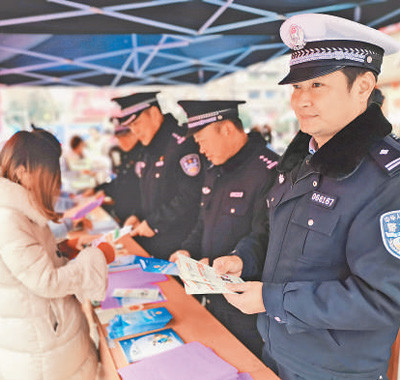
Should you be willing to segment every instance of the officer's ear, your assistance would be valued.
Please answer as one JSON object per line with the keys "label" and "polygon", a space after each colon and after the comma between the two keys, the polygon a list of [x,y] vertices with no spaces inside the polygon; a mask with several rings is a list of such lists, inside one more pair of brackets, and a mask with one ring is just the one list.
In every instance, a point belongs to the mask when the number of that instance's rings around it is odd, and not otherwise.
{"label": "officer's ear", "polygon": [[221,122],[220,130],[220,134],[221,134],[224,136],[228,136],[230,135],[232,131],[232,127],[235,128],[233,124],[230,120],[225,120]]}
{"label": "officer's ear", "polygon": [[374,74],[370,71],[368,71],[362,74],[361,74],[357,77],[353,86],[359,99],[361,104],[367,104],[370,96],[375,87],[376,83],[376,80]]}

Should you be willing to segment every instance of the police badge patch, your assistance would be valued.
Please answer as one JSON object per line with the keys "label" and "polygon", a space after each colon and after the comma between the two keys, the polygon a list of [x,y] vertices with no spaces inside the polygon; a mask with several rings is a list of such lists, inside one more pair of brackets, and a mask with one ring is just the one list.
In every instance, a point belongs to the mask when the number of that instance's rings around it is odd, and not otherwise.
{"label": "police badge patch", "polygon": [[380,220],[380,224],[382,239],[385,247],[390,254],[399,259],[400,259],[400,209],[395,211],[391,211],[381,215]]}
{"label": "police badge patch", "polygon": [[185,174],[189,176],[196,176],[199,174],[201,166],[199,156],[196,154],[190,154],[181,158],[179,162]]}

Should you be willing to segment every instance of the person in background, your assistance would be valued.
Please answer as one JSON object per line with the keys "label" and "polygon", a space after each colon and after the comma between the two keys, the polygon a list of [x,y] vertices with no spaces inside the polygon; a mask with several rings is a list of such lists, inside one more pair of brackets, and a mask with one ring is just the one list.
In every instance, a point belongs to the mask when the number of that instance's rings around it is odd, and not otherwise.
{"label": "person in background", "polygon": [[[270,224],[269,243],[261,282],[249,282],[229,287],[238,294],[226,294],[227,300],[245,313],[258,314],[258,328],[265,342],[263,354],[264,362],[277,373],[282,380],[349,380],[386,379],[391,349],[400,325],[400,144],[390,134],[392,127],[382,113],[379,105],[372,102],[373,92],[384,55],[400,51],[400,46],[394,39],[372,28],[338,17],[320,14],[301,14],[290,18],[281,25],[281,38],[292,50],[290,73],[279,83],[293,85],[291,104],[301,128],[288,147],[278,166],[278,180],[269,193]],[[240,274],[249,264],[238,255],[214,260],[214,266],[220,273]]]}
{"label": "person in background", "polygon": [[128,126],[121,126],[118,118],[113,118],[115,125],[114,134],[118,141],[119,152],[113,150],[113,161],[116,164],[114,168],[116,177],[112,181],[101,184],[90,190],[82,194],[89,196],[100,191],[112,198],[112,205],[102,205],[110,214],[116,218],[119,223],[123,225],[125,221],[131,214],[132,210],[136,210],[137,213],[140,213],[141,203],[139,179],[135,171],[135,165],[139,160],[142,154],[142,146],[137,137]]}
{"label": "person in background", "polygon": [[70,146],[70,150],[65,156],[66,163],[70,171],[71,170],[88,170],[89,166],[85,153],[86,144],[82,138],[77,135],[71,137],[69,144]]}
{"label": "person in background", "polygon": [[98,371],[98,360],[94,345],[90,339],[88,326],[79,301],[87,298],[101,300],[105,296],[107,277],[107,263],[113,260],[114,251],[110,245],[105,243],[82,250],[74,261],[70,261],[58,252],[55,239],[46,223],[50,220],[57,222],[60,215],[54,211],[55,200],[60,191],[61,183],[59,148],[42,132],[21,131],[12,136],[5,144],[0,154],[0,222],[2,226],[0,233],[0,374],[1,380],[21,379],[66,380],[95,379]]}
{"label": "person in background", "polygon": [[[205,173],[205,179],[202,190],[201,209],[197,223],[190,235],[183,241],[179,250],[171,255],[170,261],[176,261],[179,253],[189,257],[206,260],[207,264],[211,264],[218,257],[232,252],[241,257],[246,257],[249,251],[257,253],[250,257],[256,260],[255,266],[261,267],[264,262],[268,239],[267,233],[268,223],[266,200],[268,192],[276,176],[277,155],[265,147],[266,143],[259,132],[252,132],[248,135],[244,132],[242,123],[238,115],[238,105],[245,102],[237,101],[179,101],[188,118],[188,134],[193,135],[202,152],[211,162]],[[229,304],[222,295],[206,295],[205,302],[207,309],[256,355],[261,356],[262,341],[256,326],[256,316],[244,314]],[[260,279],[261,272],[248,278],[244,272],[244,279]]]}
{"label": "person in background", "polygon": [[159,258],[168,259],[171,253],[178,249],[193,227],[197,220],[203,175],[197,146],[192,138],[185,138],[181,129],[171,114],[162,115],[156,96],[157,92],[140,93],[113,99],[121,106],[120,120],[122,126],[128,126],[137,137],[143,146],[143,158],[136,163],[136,171],[138,175],[141,192],[141,210],[133,210],[130,217],[125,221],[125,225],[131,225],[133,229],[132,234],[148,253]]}

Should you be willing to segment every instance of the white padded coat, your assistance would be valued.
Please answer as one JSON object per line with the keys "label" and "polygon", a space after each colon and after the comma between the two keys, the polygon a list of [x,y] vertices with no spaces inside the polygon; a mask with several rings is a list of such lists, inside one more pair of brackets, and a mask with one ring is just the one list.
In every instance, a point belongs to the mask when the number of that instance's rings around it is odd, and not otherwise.
{"label": "white padded coat", "polygon": [[95,380],[98,363],[95,349],[89,335],[89,329],[78,298],[82,300],[87,298],[101,300],[105,295],[107,276],[107,267],[104,256],[98,248],[87,248],[81,251],[75,260],[69,261],[64,258],[58,257],[55,239],[47,225],[47,220],[38,210],[29,199],[28,193],[23,187],[4,178],[0,178],[0,380]]}

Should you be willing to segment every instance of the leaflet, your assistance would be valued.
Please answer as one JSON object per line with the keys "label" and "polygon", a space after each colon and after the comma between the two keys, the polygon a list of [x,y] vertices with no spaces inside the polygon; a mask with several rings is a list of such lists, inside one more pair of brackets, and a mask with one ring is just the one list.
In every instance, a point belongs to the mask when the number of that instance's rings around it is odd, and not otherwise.
{"label": "leaflet", "polygon": [[126,226],[122,228],[117,228],[107,232],[97,239],[93,240],[91,244],[93,246],[97,246],[101,243],[104,242],[113,243],[117,240],[131,231],[132,227],[133,226]]}
{"label": "leaflet", "polygon": [[164,328],[167,323],[172,319],[172,316],[164,306],[159,308],[156,308],[138,311],[119,315],[116,315],[109,323],[107,327],[107,331],[111,339],[114,339],[129,335],[136,334],[148,331]]}
{"label": "leaflet", "polygon": [[147,334],[140,336],[118,341],[122,348],[128,362],[131,363],[139,360],[174,348],[180,346],[184,343],[181,338],[177,335],[175,331],[169,328],[167,329],[152,333]]}
{"label": "leaflet", "polygon": [[235,293],[226,287],[226,284],[233,283],[243,283],[244,281],[238,277],[230,275],[220,275],[216,273],[214,268],[181,254],[178,254],[178,259],[177,264],[180,271],[179,275],[185,285],[185,290],[187,294],[208,294]]}
{"label": "leaflet", "polygon": [[115,288],[112,295],[114,297],[119,297],[123,298],[130,297],[144,299],[157,299],[159,295],[159,289],[155,288]]}
{"label": "leaflet", "polygon": [[138,257],[138,261],[143,270],[143,271],[155,273],[160,273],[172,275],[179,275],[179,270],[176,263],[170,262],[166,260],[155,258]]}

